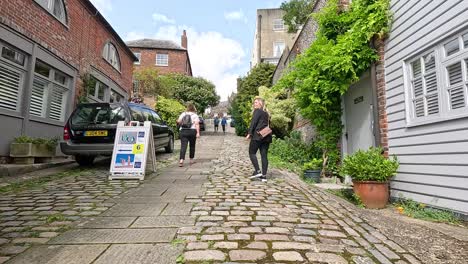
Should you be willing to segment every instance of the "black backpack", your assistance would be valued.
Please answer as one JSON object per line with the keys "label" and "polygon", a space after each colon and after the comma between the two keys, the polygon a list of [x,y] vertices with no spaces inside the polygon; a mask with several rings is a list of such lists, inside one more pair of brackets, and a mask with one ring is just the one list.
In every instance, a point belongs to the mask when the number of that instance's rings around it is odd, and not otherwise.
{"label": "black backpack", "polygon": [[181,128],[190,129],[192,125],[191,115],[187,113],[186,113],[182,119],[180,124]]}

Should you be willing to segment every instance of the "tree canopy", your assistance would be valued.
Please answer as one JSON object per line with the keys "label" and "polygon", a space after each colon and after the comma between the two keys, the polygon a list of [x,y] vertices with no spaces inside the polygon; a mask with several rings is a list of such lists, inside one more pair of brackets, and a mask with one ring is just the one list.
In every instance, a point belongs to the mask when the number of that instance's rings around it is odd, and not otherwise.
{"label": "tree canopy", "polygon": [[290,0],[292,1],[283,2],[280,7],[285,13],[283,17],[284,22],[288,27],[288,33],[294,33],[298,31],[301,26],[305,24],[305,23],[309,17],[313,10],[313,6],[316,0]]}

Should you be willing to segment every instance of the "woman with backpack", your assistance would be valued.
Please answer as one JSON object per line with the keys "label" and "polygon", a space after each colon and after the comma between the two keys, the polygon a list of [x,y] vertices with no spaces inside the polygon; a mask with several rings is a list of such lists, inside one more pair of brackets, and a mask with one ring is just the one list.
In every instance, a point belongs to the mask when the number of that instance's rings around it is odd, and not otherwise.
{"label": "woman with backpack", "polygon": [[177,122],[180,128],[180,132],[179,134],[181,142],[180,158],[179,163],[179,167],[183,167],[183,165],[188,144],[190,148],[189,156],[190,158],[190,164],[194,164],[195,149],[196,139],[200,137],[199,117],[197,115],[195,106],[191,103],[188,103],[186,111],[181,114],[178,119]]}
{"label": "woman with backpack", "polygon": [[[252,179],[259,178],[264,182],[268,181],[267,180],[266,176],[268,168],[268,159],[267,157],[269,146],[272,141],[272,135],[271,130],[269,127],[269,115],[264,109],[264,101],[261,97],[256,97],[253,104],[254,109],[252,118],[251,122],[246,139],[250,139],[249,150],[249,156],[255,170],[250,178]],[[262,166],[262,169],[260,170],[256,154],[258,150],[260,150]]]}

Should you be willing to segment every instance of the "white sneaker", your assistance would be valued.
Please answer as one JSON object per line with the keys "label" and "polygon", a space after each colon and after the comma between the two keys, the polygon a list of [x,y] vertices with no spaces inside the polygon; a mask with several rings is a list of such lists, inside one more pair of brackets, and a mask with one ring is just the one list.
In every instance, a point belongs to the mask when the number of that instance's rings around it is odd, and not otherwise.
{"label": "white sneaker", "polygon": [[249,177],[249,179],[253,179],[257,178],[262,177],[262,173],[259,171],[260,172],[255,172],[252,174],[253,175]]}
{"label": "white sneaker", "polygon": [[267,179],[265,175],[262,175],[260,178],[262,182],[267,182]]}

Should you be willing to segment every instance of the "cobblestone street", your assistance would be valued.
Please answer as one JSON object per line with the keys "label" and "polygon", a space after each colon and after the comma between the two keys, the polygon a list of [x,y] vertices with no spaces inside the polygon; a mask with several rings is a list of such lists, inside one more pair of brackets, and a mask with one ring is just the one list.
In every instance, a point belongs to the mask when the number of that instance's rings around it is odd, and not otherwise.
{"label": "cobblestone street", "polygon": [[[252,181],[247,178],[253,172],[247,154],[247,142],[242,138],[227,134],[218,133],[203,136],[197,144],[196,164],[180,168],[176,166],[177,155],[164,156],[165,164],[158,154],[160,166],[157,174],[153,174],[140,183],[133,181],[107,181],[107,168],[105,164],[98,168],[74,172],[78,174],[46,184],[44,188],[4,194],[0,198],[1,221],[0,262],[15,263],[245,263],[461,263],[467,259],[467,241],[452,239],[426,228],[383,217],[373,211],[361,209],[299,180],[296,175],[275,170],[270,173],[268,182]],[[443,256],[437,253],[437,245],[448,245]],[[435,241],[427,241],[424,232],[428,233]],[[418,227],[418,236],[410,234]]]}

